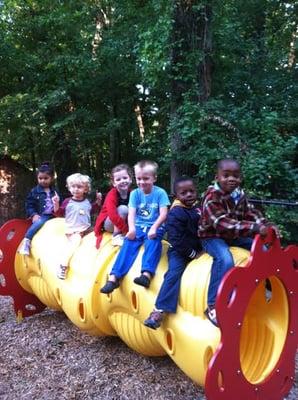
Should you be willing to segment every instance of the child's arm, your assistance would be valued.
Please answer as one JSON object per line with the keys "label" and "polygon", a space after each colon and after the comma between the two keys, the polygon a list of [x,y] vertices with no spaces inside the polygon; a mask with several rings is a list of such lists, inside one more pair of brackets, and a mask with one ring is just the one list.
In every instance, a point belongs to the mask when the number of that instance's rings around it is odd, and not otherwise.
{"label": "child's arm", "polygon": [[96,191],[96,194],[95,201],[91,203],[91,208],[90,213],[91,215],[98,214],[100,212],[102,199],[102,194],[100,192]]}
{"label": "child's arm", "polygon": [[228,236],[232,238],[252,236],[256,233],[260,233],[261,226],[267,224],[260,221],[262,220],[252,221],[247,220],[231,218],[229,211],[225,208],[220,198],[218,198],[216,194],[212,194],[211,196],[207,196],[204,200],[203,209],[203,215],[202,222],[210,226],[210,225],[220,234],[228,234]]}
{"label": "child's arm", "polygon": [[101,208],[102,201],[102,197],[103,197],[101,192],[96,191],[96,199],[95,201],[99,208],[100,206]]}
{"label": "child's arm", "polygon": [[171,246],[180,254],[184,257],[187,257],[193,259],[197,257],[200,253],[196,247],[196,249],[192,247],[190,241],[190,237],[193,233],[189,230],[188,225],[189,220],[184,213],[181,213],[181,209],[178,207],[173,207],[168,214],[166,223],[167,239]]}
{"label": "child's arm", "polygon": [[36,215],[39,218],[37,207],[37,200],[34,195],[34,189],[32,189],[28,194],[26,198],[25,203],[26,214],[28,218],[31,218],[33,222],[35,222],[33,219]]}
{"label": "child's arm", "polygon": [[136,209],[131,207],[129,207],[128,216],[128,231],[125,237],[129,239],[130,240],[134,240],[136,235],[135,220],[136,213]]}
{"label": "child's arm", "polygon": [[55,190],[55,194],[52,198],[52,200],[54,208],[53,210],[54,214],[58,211],[59,207],[60,200],[59,196]]}
{"label": "child's arm", "polygon": [[148,232],[148,238],[150,239],[154,239],[157,235],[157,230],[164,221],[165,223],[166,217],[167,219],[168,208],[166,207],[160,207],[159,210],[159,216]]}
{"label": "child's arm", "polygon": [[259,232],[262,237],[266,236],[268,232],[268,228],[271,227],[274,231],[276,235],[279,239],[280,233],[278,227],[274,224],[269,222],[263,215],[260,211],[255,208],[253,204],[247,202],[247,210],[244,217],[245,219],[250,221],[254,221],[260,225]]}
{"label": "child's arm", "polygon": [[54,211],[54,215],[57,217],[64,217],[65,215],[65,211],[66,207],[70,200],[70,198],[66,198],[62,203],[60,207],[56,210],[58,211]]}

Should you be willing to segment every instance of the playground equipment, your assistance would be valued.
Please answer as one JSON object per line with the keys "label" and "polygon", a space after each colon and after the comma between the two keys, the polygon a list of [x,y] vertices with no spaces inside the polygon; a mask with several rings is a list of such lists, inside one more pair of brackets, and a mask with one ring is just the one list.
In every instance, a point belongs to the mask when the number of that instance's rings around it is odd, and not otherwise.
{"label": "playground equipment", "polygon": [[[290,390],[294,382],[295,368],[295,357],[298,341],[298,246],[292,246],[282,249],[272,230],[264,242],[259,236],[255,240],[251,254],[240,248],[232,248],[235,264],[240,267],[234,268],[227,273],[219,289],[216,305],[220,329],[212,325],[204,316],[210,270],[212,259],[206,254],[191,262],[183,274],[177,313],[167,316],[161,328],[154,331],[144,326],[143,322],[152,309],[167,266],[166,250],[168,245],[164,241],[162,257],[156,274],[148,290],[133,283],[133,278],[139,274],[142,249],[120,288],[109,295],[100,294],[99,289],[103,286],[119,249],[111,246],[111,235],[105,234],[99,251],[95,247],[95,237],[92,233],[84,237],[81,244],[71,258],[68,278],[63,282],[56,277],[56,268],[66,240],[64,233],[64,219],[57,218],[47,222],[34,237],[30,257],[19,255],[17,249],[29,224],[26,220],[12,220],[3,225],[0,231],[0,295],[12,296],[18,319],[40,312],[47,306],[57,310],[63,310],[70,320],[83,331],[93,335],[117,335],[133,349],[145,355],[152,356],[168,354],[181,369],[196,382],[204,387],[208,400],[254,400],[281,400]],[[270,243],[269,248],[264,247],[264,243]]]}

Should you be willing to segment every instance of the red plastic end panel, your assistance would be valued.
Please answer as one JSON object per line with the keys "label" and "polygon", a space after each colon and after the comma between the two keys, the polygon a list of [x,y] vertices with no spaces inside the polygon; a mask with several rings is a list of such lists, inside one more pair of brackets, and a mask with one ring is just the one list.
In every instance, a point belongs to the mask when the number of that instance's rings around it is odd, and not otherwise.
{"label": "red plastic end panel", "polygon": [[18,318],[26,317],[40,312],[45,308],[44,304],[40,302],[38,298],[24,290],[16,278],[14,265],[16,252],[18,247],[24,236],[26,231],[30,225],[30,221],[18,219],[7,221],[0,229],[0,295],[5,296],[11,296],[13,299],[15,312]]}
{"label": "red plastic end panel", "polygon": [[[209,364],[205,384],[205,390],[208,400],[233,400],[237,399],[246,400],[282,400],[290,390],[294,382],[295,372],[295,358],[298,341],[298,247],[293,245],[282,250],[279,240],[271,229],[268,237],[264,240],[258,235],[254,242],[249,260],[245,267],[231,269],[224,278],[220,286],[216,303],[217,315],[221,332],[221,341]],[[245,322],[245,312],[260,281],[265,294],[265,283],[269,279],[280,284],[282,294],[281,299],[276,306],[283,302],[282,312],[285,316],[283,329],[285,340],[278,349],[275,365],[269,367],[266,374],[262,375],[262,360],[266,369],[266,351],[269,345],[267,340],[270,336],[263,335],[263,342],[264,354],[261,350],[260,341],[262,337],[258,329],[262,324],[262,320],[256,323],[260,304],[257,300],[254,304],[250,316],[255,337],[250,341],[250,325]],[[258,367],[257,379],[248,379],[243,371],[240,359],[241,351],[244,358],[249,361],[249,369],[253,371],[252,376]],[[245,333],[247,340],[251,345],[241,349],[241,329],[247,329]],[[276,344],[273,339],[271,348],[267,353],[269,359]],[[269,250],[264,250],[265,242],[271,243]],[[273,338],[275,333],[278,329],[273,331]],[[279,310],[275,315],[280,315]],[[258,360],[254,359],[253,354]],[[258,299],[257,295],[254,299]]]}

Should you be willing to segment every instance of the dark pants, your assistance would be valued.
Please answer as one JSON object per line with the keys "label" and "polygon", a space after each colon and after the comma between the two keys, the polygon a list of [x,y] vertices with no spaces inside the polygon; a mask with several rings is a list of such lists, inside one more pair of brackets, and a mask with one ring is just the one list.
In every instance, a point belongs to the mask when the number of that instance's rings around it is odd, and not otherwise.
{"label": "dark pants", "polygon": [[208,305],[214,305],[219,285],[226,272],[231,269],[234,265],[234,261],[232,255],[230,251],[229,246],[233,246],[240,247],[245,249],[250,250],[252,245],[253,239],[251,238],[240,238],[232,240],[228,243],[224,240],[220,238],[209,238],[207,239],[201,239],[201,243],[203,248],[209,255],[213,257],[213,261],[211,269],[211,273],[210,282],[208,290]]}
{"label": "dark pants", "polygon": [[109,275],[115,275],[119,279],[126,275],[129,270],[133,264],[138,254],[139,249],[144,243],[144,251],[142,259],[142,265],[141,272],[147,271],[153,276],[155,273],[158,263],[160,259],[162,250],[162,246],[161,242],[164,232],[164,228],[159,228],[157,231],[157,237],[153,239],[149,239],[148,236],[149,227],[145,228],[136,227],[136,238],[132,240],[125,238],[122,246],[115,262]]}
{"label": "dark pants", "polygon": [[32,224],[27,231],[25,235],[25,238],[31,240],[32,240],[33,237],[39,230],[48,220],[53,218],[53,215],[41,215],[40,219]]}
{"label": "dark pants", "polygon": [[165,273],[163,282],[157,297],[155,305],[156,309],[161,310],[168,313],[175,313],[177,308],[178,300],[179,293],[180,289],[181,278],[187,264],[191,259],[184,257],[175,250],[173,248],[169,248],[168,253],[168,271]]}

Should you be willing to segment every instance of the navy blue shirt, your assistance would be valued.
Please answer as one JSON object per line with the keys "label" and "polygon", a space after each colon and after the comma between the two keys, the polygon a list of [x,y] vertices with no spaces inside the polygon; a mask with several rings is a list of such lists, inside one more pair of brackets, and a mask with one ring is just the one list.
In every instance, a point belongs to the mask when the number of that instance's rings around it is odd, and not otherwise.
{"label": "navy blue shirt", "polygon": [[201,244],[198,235],[198,226],[201,214],[198,204],[196,204],[192,207],[187,207],[177,200],[175,200],[168,214],[166,223],[167,239],[171,246],[184,257],[193,258],[201,251]]}

